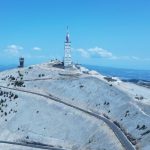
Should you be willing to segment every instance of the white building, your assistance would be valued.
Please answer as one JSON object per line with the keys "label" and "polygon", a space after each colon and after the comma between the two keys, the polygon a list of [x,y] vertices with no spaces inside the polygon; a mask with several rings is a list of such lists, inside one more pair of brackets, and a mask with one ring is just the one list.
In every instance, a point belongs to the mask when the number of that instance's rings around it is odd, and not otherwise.
{"label": "white building", "polygon": [[64,67],[67,68],[72,67],[72,63],[71,54],[71,42],[69,38],[68,26],[67,28],[66,41],[65,40],[64,49]]}

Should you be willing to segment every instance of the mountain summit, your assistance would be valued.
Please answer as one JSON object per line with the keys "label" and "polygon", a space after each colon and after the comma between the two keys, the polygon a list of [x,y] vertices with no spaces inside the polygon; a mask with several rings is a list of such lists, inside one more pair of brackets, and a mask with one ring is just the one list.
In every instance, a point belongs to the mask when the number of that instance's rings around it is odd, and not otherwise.
{"label": "mountain summit", "polygon": [[70,69],[63,69],[61,61],[52,61],[47,63],[32,66],[24,68],[18,68],[1,72],[0,75],[0,149],[11,150],[9,149],[22,150],[33,149],[40,148],[38,149],[77,150],[95,150],[102,149],[113,150],[134,149],[138,148],[144,150],[150,149],[149,141],[150,137],[150,94],[149,89],[131,83],[123,82],[117,78],[106,77],[94,71],[90,71],[82,66],[74,66]]}

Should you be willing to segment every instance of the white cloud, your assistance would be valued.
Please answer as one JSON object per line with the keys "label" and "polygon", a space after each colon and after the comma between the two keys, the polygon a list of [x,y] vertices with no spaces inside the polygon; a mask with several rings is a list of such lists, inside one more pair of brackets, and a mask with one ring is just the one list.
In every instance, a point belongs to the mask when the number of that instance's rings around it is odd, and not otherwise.
{"label": "white cloud", "polygon": [[117,56],[115,55],[111,52],[105,49],[98,47],[93,47],[95,48],[90,48],[86,50],[86,49],[81,48],[77,49],[73,49],[77,52],[79,52],[82,57],[89,58],[102,58],[116,60],[127,60],[142,61],[150,61],[150,58],[142,58],[135,56]]}
{"label": "white cloud", "polygon": [[82,55],[80,56],[84,57],[89,58],[90,56],[89,52],[84,49],[80,48],[76,50]]}
{"label": "white cloud", "polygon": [[82,57],[89,58],[91,57],[100,58],[114,59],[118,59],[118,57],[113,55],[111,52],[102,48],[96,47],[92,48],[86,50],[82,48],[76,49],[77,53],[78,51]]}
{"label": "white cloud", "polygon": [[92,55],[97,55],[104,58],[113,58],[114,57],[112,53],[107,50],[97,47],[93,48],[88,49],[89,53]]}
{"label": "white cloud", "polygon": [[13,44],[6,47],[8,48],[5,49],[5,53],[6,52],[12,55],[18,55],[21,51],[22,49],[23,51],[23,47],[22,47],[18,45]]}
{"label": "white cloud", "polygon": [[43,50],[39,47],[33,47],[33,50],[36,51],[40,51]]}

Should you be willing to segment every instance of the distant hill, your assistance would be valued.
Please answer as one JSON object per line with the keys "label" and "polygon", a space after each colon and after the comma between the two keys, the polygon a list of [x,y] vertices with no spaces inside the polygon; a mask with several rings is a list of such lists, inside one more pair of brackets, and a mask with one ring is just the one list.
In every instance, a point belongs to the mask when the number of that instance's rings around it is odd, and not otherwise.
{"label": "distant hill", "polygon": [[9,69],[13,69],[17,67],[17,65],[13,64],[11,65],[0,65],[0,71],[9,70]]}
{"label": "distant hill", "polygon": [[133,79],[145,81],[150,81],[150,70],[143,70],[127,69],[118,68],[108,67],[99,66],[89,65],[83,65],[86,67],[91,70],[95,70],[104,75],[116,77],[118,77],[123,80],[129,80]]}

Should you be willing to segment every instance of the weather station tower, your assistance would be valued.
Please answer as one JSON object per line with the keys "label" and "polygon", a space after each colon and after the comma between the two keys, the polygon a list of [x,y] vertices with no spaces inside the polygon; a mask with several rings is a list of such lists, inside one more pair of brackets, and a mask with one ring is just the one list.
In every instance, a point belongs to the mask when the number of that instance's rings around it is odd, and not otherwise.
{"label": "weather station tower", "polygon": [[25,67],[24,66],[24,58],[22,57],[19,58],[19,63],[20,63],[18,67],[21,68]]}
{"label": "weather station tower", "polygon": [[68,27],[67,28],[66,41],[65,40],[64,47],[64,68],[68,68],[72,67],[72,63],[71,54],[71,40],[70,42]]}

